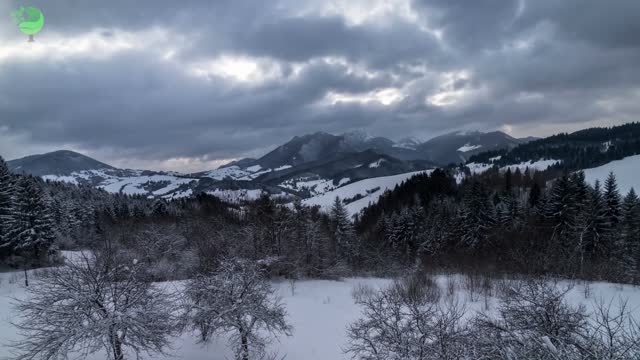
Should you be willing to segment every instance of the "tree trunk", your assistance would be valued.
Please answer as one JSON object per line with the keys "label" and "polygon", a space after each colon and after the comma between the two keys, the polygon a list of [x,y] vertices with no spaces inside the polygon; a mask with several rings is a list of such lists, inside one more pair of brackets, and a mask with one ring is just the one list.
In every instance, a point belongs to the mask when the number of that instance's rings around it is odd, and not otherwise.
{"label": "tree trunk", "polygon": [[242,354],[242,360],[249,360],[249,353],[248,340],[246,334],[243,332],[241,335],[241,344],[242,350],[241,348]]}
{"label": "tree trunk", "polygon": [[113,348],[113,359],[116,360],[124,360],[124,355],[122,349],[122,341],[116,333],[112,330],[110,332]]}
{"label": "tree trunk", "polygon": [[28,277],[28,273],[26,267],[24,268],[25,280],[25,286],[28,287],[29,285]]}
{"label": "tree trunk", "polygon": [[116,339],[114,345],[114,356],[115,360],[123,360],[124,358],[124,356],[122,350],[122,342],[119,340],[121,339]]}

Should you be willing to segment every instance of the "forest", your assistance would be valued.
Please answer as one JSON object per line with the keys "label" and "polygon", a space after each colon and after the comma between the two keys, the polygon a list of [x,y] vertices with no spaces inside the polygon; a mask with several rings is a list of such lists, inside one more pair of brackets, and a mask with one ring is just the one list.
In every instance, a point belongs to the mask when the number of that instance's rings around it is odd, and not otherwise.
{"label": "forest", "polygon": [[[173,201],[109,193],[89,187],[44,181],[36,177],[11,174],[0,160],[0,258],[3,268],[24,270],[27,298],[18,302],[16,327],[24,339],[12,345],[21,359],[55,358],[79,349],[91,354],[103,348],[113,360],[125,359],[128,353],[166,354],[173,338],[186,332],[195,334],[203,344],[224,334],[237,359],[278,359],[268,351],[269,338],[291,335],[295,330],[287,320],[287,309],[268,281],[286,278],[294,295],[296,281],[307,279],[341,279],[358,275],[396,278],[387,288],[355,287],[352,299],[363,311],[362,317],[348,326],[345,350],[356,359],[510,359],[515,352],[524,358],[600,359],[603,353],[640,354],[639,329],[627,304],[598,303],[594,314],[565,302],[568,291],[556,283],[558,279],[602,280],[631,284],[640,282],[640,200],[635,192],[619,193],[614,173],[602,184],[587,185],[583,172],[489,170],[481,175],[467,176],[459,184],[451,168],[412,176],[352,219],[344,208],[349,199],[336,198],[331,209],[278,203],[265,192],[258,200],[232,204],[206,194]],[[501,298],[498,317],[475,316],[471,321],[465,320],[469,310],[454,299],[456,285],[448,282],[446,296],[431,274],[467,274],[462,286],[478,294]],[[80,257],[65,264],[61,250],[79,250]],[[30,286],[26,269],[46,267]],[[173,290],[155,285],[168,281],[183,281]],[[495,334],[498,342],[479,341],[487,332]],[[534,328],[521,326],[546,315]],[[529,279],[521,281],[494,280],[515,277]],[[607,344],[606,336],[616,339]]]}

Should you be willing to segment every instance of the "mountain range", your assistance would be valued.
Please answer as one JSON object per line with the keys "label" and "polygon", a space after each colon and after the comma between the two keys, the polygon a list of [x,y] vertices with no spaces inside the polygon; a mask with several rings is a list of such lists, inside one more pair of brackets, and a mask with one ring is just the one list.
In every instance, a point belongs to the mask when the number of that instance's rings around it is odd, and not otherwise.
{"label": "mountain range", "polygon": [[296,137],[257,159],[246,158],[225,165],[213,170],[189,174],[141,170],[120,169],[75,152],[64,150],[8,161],[9,168],[15,173],[27,173],[47,179],[100,187],[110,192],[153,197],[178,198],[200,192],[212,193],[232,201],[257,197],[264,189],[275,195],[306,198],[319,195],[345,185],[365,179],[389,176],[423,170],[454,163],[464,163],[472,156],[487,151],[508,150],[532,140],[514,138],[502,132],[497,131],[488,133],[476,132],[456,132],[436,137],[425,142],[412,138],[395,141],[382,137],[373,137],[361,132],[354,132],[337,135],[321,132]]}

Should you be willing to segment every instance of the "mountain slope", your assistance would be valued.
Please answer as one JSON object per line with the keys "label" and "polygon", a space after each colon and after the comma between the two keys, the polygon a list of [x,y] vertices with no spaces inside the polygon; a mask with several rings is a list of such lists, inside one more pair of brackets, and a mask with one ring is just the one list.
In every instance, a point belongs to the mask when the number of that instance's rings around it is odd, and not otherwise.
{"label": "mountain slope", "polygon": [[608,128],[591,128],[569,133],[563,133],[522,144],[511,149],[485,152],[472,156],[469,162],[478,163],[494,163],[500,167],[530,161],[537,161],[543,159],[553,159],[561,161],[564,169],[570,171],[597,167],[608,163],[612,161],[635,155],[640,153],[640,123],[631,123]]}
{"label": "mountain slope", "polygon": [[510,149],[524,142],[499,131],[486,133],[478,132],[455,132],[436,137],[418,146],[417,149],[423,155],[425,159],[441,165],[446,165],[452,163],[465,163],[472,155],[492,150],[505,149]]}
{"label": "mountain slope", "polygon": [[52,175],[69,175],[72,173],[87,170],[116,170],[111,166],[81,154],[71,151],[65,150],[61,150],[49,153],[29,156],[19,159],[6,162],[10,170],[16,173],[27,173],[35,176]]}
{"label": "mountain slope", "polygon": [[377,202],[380,196],[387,190],[392,189],[399,184],[415,175],[426,172],[429,173],[433,170],[423,170],[390,176],[371,178],[352,183],[317,196],[304,200],[303,203],[310,206],[319,206],[326,210],[330,208],[337,197],[347,203],[346,208],[350,215],[355,215],[370,204]]}

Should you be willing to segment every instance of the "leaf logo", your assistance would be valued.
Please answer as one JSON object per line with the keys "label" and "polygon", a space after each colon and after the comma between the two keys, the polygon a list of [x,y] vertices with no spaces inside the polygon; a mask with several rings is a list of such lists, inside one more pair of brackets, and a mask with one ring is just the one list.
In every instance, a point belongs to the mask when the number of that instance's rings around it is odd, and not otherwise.
{"label": "leaf logo", "polygon": [[42,12],[37,8],[33,7],[20,7],[20,8],[12,12],[11,16],[13,20],[18,26],[21,32],[29,36],[29,41],[33,41],[33,36],[41,31],[44,24],[44,16]]}

